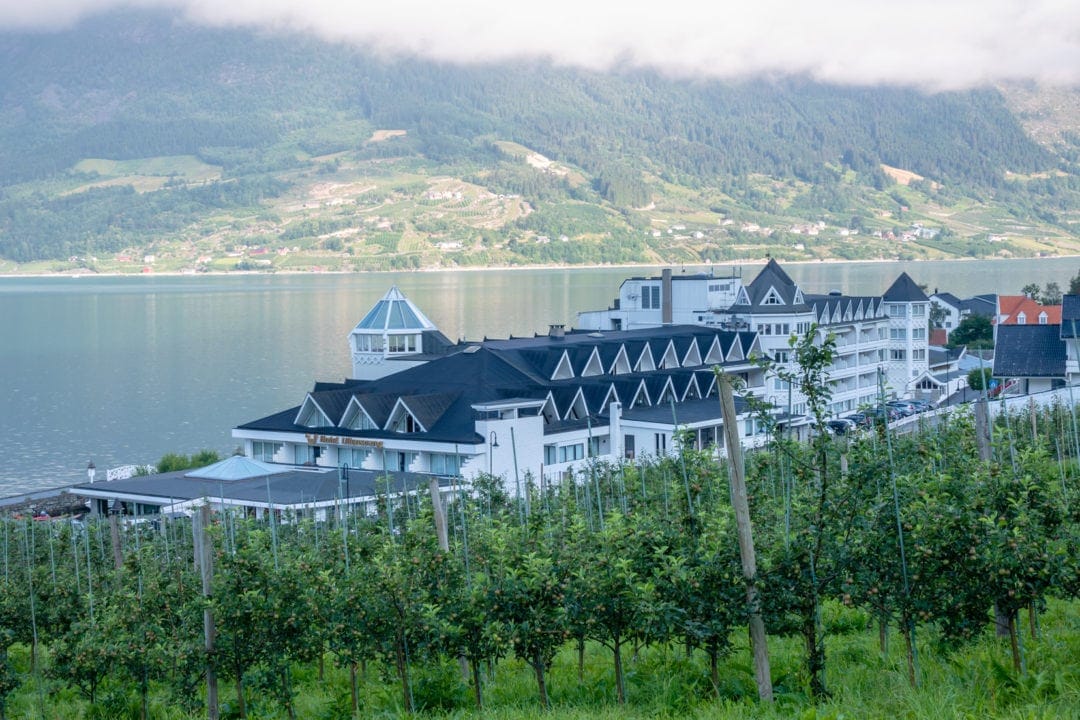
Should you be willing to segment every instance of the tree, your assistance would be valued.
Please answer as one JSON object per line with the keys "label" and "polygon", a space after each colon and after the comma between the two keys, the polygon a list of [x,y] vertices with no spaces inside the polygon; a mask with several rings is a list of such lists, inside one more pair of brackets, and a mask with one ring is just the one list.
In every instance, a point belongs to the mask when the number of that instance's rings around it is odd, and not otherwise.
{"label": "tree", "polygon": [[992,374],[991,368],[978,368],[973,370],[968,373],[967,378],[968,387],[973,390],[981,391],[987,388]]}
{"label": "tree", "polygon": [[1028,283],[1022,287],[1021,292],[1022,294],[1031,299],[1038,301],[1042,293],[1040,285],[1037,283]]}
{"label": "tree", "polygon": [[1040,299],[1040,303],[1044,305],[1059,305],[1062,301],[1062,290],[1057,282],[1052,281],[1047,283]]}
{"label": "tree", "polygon": [[967,315],[949,335],[948,346],[954,348],[964,346],[972,349],[993,348],[993,327],[988,317],[980,315]]}
{"label": "tree", "polygon": [[1068,292],[1068,294],[1080,294],[1080,270],[1070,281]]}

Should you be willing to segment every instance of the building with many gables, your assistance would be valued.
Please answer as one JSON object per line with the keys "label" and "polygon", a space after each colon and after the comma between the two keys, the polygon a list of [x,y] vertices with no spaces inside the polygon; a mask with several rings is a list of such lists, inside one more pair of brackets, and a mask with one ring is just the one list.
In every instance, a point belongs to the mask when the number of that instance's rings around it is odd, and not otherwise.
{"label": "building with many gables", "polygon": [[[823,295],[806,294],[775,261],[771,259],[752,281],[746,285],[738,274],[675,274],[665,269],[660,277],[638,277],[625,280],[611,308],[579,313],[579,327],[600,330],[662,326],[674,322],[686,322],[723,329],[756,332],[761,350],[779,365],[794,370],[790,341],[792,335],[803,335],[815,324],[822,338],[829,332],[836,338],[836,358],[830,371],[832,394],[831,414],[838,414],[876,403],[882,394],[907,397],[916,393],[928,371],[929,298],[905,272],[881,296],[849,296],[836,291]],[[805,399],[774,374],[767,378],[763,398],[796,416],[806,413]]]}
{"label": "building with many gables", "polygon": [[[474,477],[487,472],[520,483],[527,473],[535,479],[553,480],[593,459],[616,461],[660,456],[675,452],[677,428],[695,447],[724,449],[715,367],[738,378],[746,391],[761,397],[766,374],[750,357],[762,354],[758,332],[691,325],[670,325],[652,328],[567,332],[557,325],[545,336],[447,344],[432,334],[421,313],[394,287],[350,334],[351,353],[384,353],[382,358],[357,363],[365,376],[376,366],[386,371],[378,377],[361,377],[337,383],[318,382],[298,405],[234,428],[233,436],[242,442],[246,456],[269,463]],[[762,423],[739,401],[740,432],[749,446],[764,441]],[[399,333],[415,338],[416,346],[363,344],[357,337],[391,337]],[[425,341],[434,336],[438,350],[432,353]]]}

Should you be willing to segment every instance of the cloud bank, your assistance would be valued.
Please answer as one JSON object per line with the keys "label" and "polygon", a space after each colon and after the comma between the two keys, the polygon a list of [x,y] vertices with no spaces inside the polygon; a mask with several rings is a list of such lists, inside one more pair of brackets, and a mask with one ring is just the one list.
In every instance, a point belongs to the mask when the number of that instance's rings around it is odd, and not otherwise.
{"label": "cloud bank", "polygon": [[90,15],[119,8],[167,8],[198,24],[309,33],[331,41],[348,42],[378,51],[459,63],[490,63],[530,57],[597,70],[619,67],[647,67],[678,76],[728,78],[767,75],[801,75],[828,82],[865,85],[900,84],[939,90],[964,88],[1005,81],[1031,81],[1051,85],[1080,85],[1080,4],[1074,0],[908,0],[902,3],[877,0],[668,0],[664,2],[633,0],[548,0],[539,4],[490,0],[380,0],[43,0],[0,0],[0,28],[49,30],[65,28]]}

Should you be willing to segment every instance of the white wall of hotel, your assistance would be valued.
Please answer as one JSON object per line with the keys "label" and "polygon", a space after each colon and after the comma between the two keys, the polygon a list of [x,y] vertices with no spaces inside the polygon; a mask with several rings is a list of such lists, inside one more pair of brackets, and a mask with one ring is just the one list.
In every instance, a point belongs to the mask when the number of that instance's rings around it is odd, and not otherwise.
{"label": "white wall of hotel", "polygon": [[[233,437],[244,442],[245,455],[266,461],[293,464],[299,447],[306,454],[312,446],[321,448],[314,463],[321,467],[339,467],[343,465],[370,470],[388,469],[437,474],[459,474],[469,480],[488,472],[503,479],[511,495],[528,472],[534,480],[558,480],[568,471],[584,470],[593,458],[613,463],[676,455],[675,429],[692,430],[699,448],[712,446],[719,457],[726,455],[718,402],[716,418],[678,425],[625,419],[621,402],[609,405],[609,425],[576,427],[556,433],[545,433],[543,415],[518,412],[529,407],[538,408],[544,401],[518,401],[474,406],[480,417],[474,424],[481,443],[451,443],[405,438],[366,439],[312,432],[302,433],[233,429]],[[738,419],[744,447],[758,447],[766,441],[761,423],[743,414]],[[447,457],[458,457],[457,473],[448,472]],[[272,456],[264,452],[273,448]]]}

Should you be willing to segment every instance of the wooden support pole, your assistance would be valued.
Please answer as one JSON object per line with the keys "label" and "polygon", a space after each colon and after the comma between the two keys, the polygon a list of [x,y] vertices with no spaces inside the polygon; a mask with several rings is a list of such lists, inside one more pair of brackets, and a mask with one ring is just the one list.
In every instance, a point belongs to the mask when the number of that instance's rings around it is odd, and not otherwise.
{"label": "wooden support pole", "polygon": [[213,557],[212,546],[208,531],[211,515],[211,510],[209,504],[204,504],[197,515],[193,516],[194,549],[195,561],[200,573],[202,594],[206,603],[203,614],[204,630],[204,645],[206,656],[207,707],[209,720],[219,720],[218,685],[215,671],[210,658],[214,651],[216,632],[213,616],[209,605],[212,589]]}
{"label": "wooden support pole", "polygon": [[766,635],[756,583],[756,560],[744,474],[743,460],[732,387],[730,378],[722,372],[717,372],[719,383],[721,410],[728,454],[731,499],[736,518],[738,540],[743,571],[746,581],[746,595],[749,612],[749,628],[756,678],[760,701],[773,702],[773,693]]}
{"label": "wooden support pole", "polygon": [[[442,502],[438,479],[432,475],[429,482],[429,488],[433,510],[434,520],[439,547],[445,553],[449,554],[448,523],[445,508]],[[468,659],[463,655],[458,655],[458,661],[464,682],[468,684],[470,677]]]}

